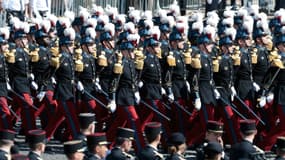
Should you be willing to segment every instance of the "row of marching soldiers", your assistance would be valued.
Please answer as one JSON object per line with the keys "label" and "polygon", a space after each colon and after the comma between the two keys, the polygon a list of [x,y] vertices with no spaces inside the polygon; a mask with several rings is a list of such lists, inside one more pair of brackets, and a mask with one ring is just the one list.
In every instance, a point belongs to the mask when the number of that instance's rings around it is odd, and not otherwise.
{"label": "row of marching soldiers", "polygon": [[240,122],[250,124],[247,128],[252,129],[252,120],[257,127],[255,143],[261,148],[267,151],[271,149],[278,136],[284,136],[284,127],[283,88],[284,70],[283,57],[285,38],[284,20],[285,16],[284,10],[277,11],[269,24],[266,14],[258,12],[257,7],[242,8],[237,11],[225,10],[222,18],[214,12],[209,12],[205,18],[200,13],[196,13],[189,17],[179,16],[179,7],[173,3],[168,11],[159,9],[153,17],[149,10],[141,14],[138,10],[130,9],[128,16],[118,14],[116,8],[108,7],[104,10],[98,5],[91,14],[85,9],[81,9],[79,17],[73,18],[70,12],[66,12],[66,17],[57,18],[51,15],[37,22],[32,26],[14,17],[9,22],[10,28],[0,28],[1,63],[0,67],[1,79],[1,128],[12,129],[15,122],[21,119],[22,123],[21,130],[25,135],[31,130],[36,129],[35,117],[40,117],[42,129],[46,132],[47,141],[53,137],[65,141],[76,139],[81,136],[80,124],[78,118],[79,113],[95,113],[97,124],[95,128],[96,132],[106,132],[108,142],[114,142],[116,138],[115,134],[118,127],[126,127],[134,130],[135,148],[138,154],[145,145],[144,132],[146,124],[155,121],[161,123],[163,132],[161,143],[165,147],[172,132],[179,132],[185,135],[185,143],[190,147],[203,143],[208,122],[223,123],[225,127],[225,142],[229,144],[235,144],[244,139],[244,135],[240,131],[241,127]]}

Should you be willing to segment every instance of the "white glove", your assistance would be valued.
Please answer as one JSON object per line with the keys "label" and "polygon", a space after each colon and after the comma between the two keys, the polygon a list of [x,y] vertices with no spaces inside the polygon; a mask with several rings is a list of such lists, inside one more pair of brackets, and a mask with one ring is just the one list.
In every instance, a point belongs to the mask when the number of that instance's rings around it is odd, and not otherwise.
{"label": "white glove", "polygon": [[141,88],[142,88],[144,84],[142,83],[144,82],[140,81],[138,83],[138,87]]}
{"label": "white glove", "polygon": [[237,93],[234,87],[233,86],[229,89],[231,89],[231,94],[234,96],[238,95],[237,94]]}
{"label": "white glove", "polygon": [[268,93],[266,97],[267,103],[271,103],[274,99],[274,95],[271,91],[270,93]]}
{"label": "white glove", "polygon": [[162,95],[166,95],[166,91],[165,90],[162,86],[161,89],[161,93]]}
{"label": "white glove", "polygon": [[258,92],[260,90],[260,86],[255,82],[253,82],[253,87],[255,92]]}
{"label": "white glove", "polygon": [[174,94],[172,93],[171,92],[168,96],[169,101],[172,102],[174,101]]}
{"label": "white glove", "polygon": [[114,113],[116,110],[116,105],[115,100],[113,100],[109,102],[107,106],[107,109],[108,107],[111,112],[112,113]]}
{"label": "white glove", "polygon": [[134,96],[135,94],[135,100],[136,104],[139,104],[141,99],[139,92],[137,92],[139,91],[135,92]]}
{"label": "white glove", "polygon": [[188,81],[186,81],[187,92],[188,90],[189,94],[191,92],[190,85]]}
{"label": "white glove", "polygon": [[53,84],[55,85],[57,83],[54,77],[51,77],[52,83]]}
{"label": "white glove", "polygon": [[199,111],[201,108],[201,102],[200,98],[196,98],[194,101],[194,105],[195,109]]}
{"label": "white glove", "polygon": [[266,97],[265,96],[261,96],[259,100],[258,105],[261,109],[262,108],[266,105]]}
{"label": "white glove", "polygon": [[217,89],[214,89],[214,94],[216,99],[220,99],[221,97],[221,96]]}
{"label": "white glove", "polygon": [[37,90],[38,88],[38,86],[36,82],[34,81],[31,82],[31,87],[33,90]]}
{"label": "white glove", "polygon": [[33,73],[31,73],[30,72],[29,77],[32,81],[34,81],[34,77],[35,78]]}
{"label": "white glove", "polygon": [[38,95],[37,93],[37,96],[36,96],[40,103],[42,101],[45,96],[46,92],[45,91],[41,91]]}
{"label": "white glove", "polygon": [[99,85],[99,81],[98,83],[96,80],[95,85],[98,91],[101,91],[102,89],[100,83]]}
{"label": "white glove", "polygon": [[82,83],[79,81],[78,81],[77,85],[77,89],[82,92],[84,91],[84,87]]}
{"label": "white glove", "polygon": [[7,81],[6,86],[7,84],[7,90],[10,91],[12,89],[9,83]]}
{"label": "white glove", "polygon": [[212,0],[207,0],[208,4],[212,4]]}

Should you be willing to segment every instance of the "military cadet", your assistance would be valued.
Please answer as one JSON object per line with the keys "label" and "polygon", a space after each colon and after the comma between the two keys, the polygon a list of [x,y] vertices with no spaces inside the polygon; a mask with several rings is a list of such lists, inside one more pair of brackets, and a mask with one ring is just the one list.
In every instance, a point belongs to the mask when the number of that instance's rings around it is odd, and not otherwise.
{"label": "military cadet", "polygon": [[256,124],[255,120],[241,120],[240,123],[240,130],[242,138],[241,142],[238,143],[232,146],[230,153],[230,159],[233,160],[244,158],[248,158],[249,159],[254,158],[255,154],[256,153],[258,152],[257,147],[253,145],[253,141],[257,133]]}
{"label": "military cadet", "polygon": [[135,105],[140,103],[140,96],[138,91],[138,87],[136,86],[137,74],[135,67],[134,58],[134,46],[130,37],[131,35],[128,36],[129,41],[121,43],[120,48],[121,52],[116,54],[117,58],[116,64],[114,65],[113,72],[114,78],[112,78],[112,84],[110,101],[107,107],[112,108],[110,109],[116,110],[115,114],[114,123],[110,127],[107,132],[107,137],[110,142],[114,141],[114,135],[112,135],[118,127],[127,127],[132,128],[135,132],[135,136],[137,140],[135,145],[136,151],[140,151],[144,145],[144,141],[142,133],[142,126],[139,118],[137,113],[135,109]]}
{"label": "military cadet", "polygon": [[43,130],[39,130],[39,129],[37,130],[30,130],[27,135],[26,140],[28,143],[30,148],[30,152],[28,154],[29,159],[32,160],[42,160],[42,155],[45,151],[46,142],[46,138],[45,133],[47,133]]}
{"label": "military cadet", "polygon": [[234,72],[235,74],[234,65],[234,61],[236,60],[231,57],[234,53],[234,48],[233,44],[235,39],[236,31],[234,28],[226,28],[223,32],[224,35],[220,36],[219,44],[220,46],[221,52],[213,61],[214,79],[217,89],[221,95],[221,100],[218,100],[218,104],[222,106],[217,108],[217,112],[215,112],[217,119],[223,119],[228,139],[231,144],[237,143],[238,139],[236,134],[238,130],[237,119],[234,115],[233,111],[230,104],[236,94],[236,91],[234,87]]}
{"label": "military cadet", "polygon": [[87,138],[87,145],[89,153],[88,154],[86,159],[91,160],[101,160],[105,159],[107,155],[108,147],[109,142],[107,142],[106,134],[103,132],[96,132],[96,133],[88,135]]}
{"label": "military cadet", "polygon": [[[160,38],[161,46],[161,50],[162,54],[168,53],[169,51],[169,37],[171,30],[172,29],[175,22],[173,17],[172,16],[168,16],[164,15],[160,17],[160,23],[159,27],[161,34]],[[163,58],[166,55],[162,55]]]}
{"label": "military cadet", "polygon": [[277,149],[276,152],[277,156],[275,160],[284,160],[285,158],[285,151],[284,153],[285,149],[284,151],[285,147],[285,137],[278,137],[276,141],[276,145]]}
{"label": "military cadet", "polygon": [[[100,33],[100,41],[102,45],[102,47],[100,51],[96,50],[98,51],[97,60],[97,67],[96,67],[98,78],[99,76],[99,83],[102,88],[102,93],[100,97],[98,98],[103,102],[108,103],[108,99],[112,98],[114,97],[109,97],[111,85],[112,83],[113,67],[115,63],[116,59],[115,53],[114,50],[115,45],[114,36],[115,31],[114,29],[114,25],[110,23],[107,24],[105,28],[103,28],[104,32]],[[101,106],[100,107],[96,107],[96,115],[98,123],[96,126],[96,131],[99,132],[103,130],[103,122],[105,122],[108,126],[109,109],[112,113],[114,111],[113,108],[106,109]],[[99,32],[96,32],[96,36],[97,34]]]}
{"label": "military cadet", "polygon": [[94,133],[95,131],[95,122],[96,124],[95,118],[95,114],[91,113],[80,113],[78,117],[80,126],[80,132],[76,138],[77,139],[81,140],[83,141],[83,145],[86,146],[86,140],[87,142],[86,136]]}
{"label": "military cadet", "polygon": [[14,27],[18,25],[22,26],[14,33],[14,38],[16,46],[16,51],[11,54],[10,61],[8,61],[9,74],[9,78],[11,86],[13,90],[12,91],[15,97],[14,101],[16,105],[12,106],[17,108],[17,112],[20,111],[22,120],[22,128],[25,133],[29,130],[36,128],[35,121],[35,117],[34,113],[36,108],[33,108],[33,101],[31,97],[31,92],[30,87],[36,90],[38,87],[34,80],[34,75],[30,71],[30,62],[31,60],[30,53],[27,49],[27,34],[29,31],[29,25],[25,22],[17,21],[19,22],[15,22]]}
{"label": "military cadet", "polygon": [[172,133],[168,140],[168,151],[170,155],[166,160],[186,160],[184,156],[184,154],[187,148],[186,144],[186,140],[183,134],[178,132],[174,132],[176,133]]}
{"label": "military cadet", "polygon": [[146,124],[144,131],[148,144],[141,152],[138,157],[139,157],[140,160],[160,160],[164,159],[163,155],[158,152],[158,146],[160,143],[161,138],[162,134],[162,124],[158,122],[150,122]]}
{"label": "military cadet", "polygon": [[[191,61],[192,70],[189,72],[194,72],[194,77],[191,83],[193,90],[192,97],[195,108],[194,112],[193,119],[199,116],[200,120],[200,123],[196,123],[191,129],[189,134],[187,134],[187,137],[195,137],[188,141],[188,145],[193,144],[201,142],[203,138],[203,134],[198,134],[193,131],[199,130],[199,133],[205,133],[206,129],[206,125],[208,120],[215,120],[215,106],[217,106],[216,99],[220,99],[220,94],[216,88],[213,77],[213,64],[211,55],[210,55],[214,44],[213,44],[215,37],[215,28],[208,25],[204,29],[202,35],[198,38],[197,43],[199,48],[199,52],[194,54],[192,57],[192,63]],[[202,101],[202,106],[201,104]]]}
{"label": "military cadet", "polygon": [[31,58],[32,72],[34,73],[35,77],[35,81],[38,85],[39,86],[39,90],[37,92],[37,104],[39,104],[39,109],[36,113],[36,116],[40,115],[42,128],[45,128],[48,122],[56,111],[57,109],[57,102],[53,99],[54,91],[54,87],[52,81],[52,77],[54,73],[50,64],[52,55],[53,54],[49,51],[51,40],[49,36],[50,26],[51,28],[50,21],[46,20],[43,20],[40,25],[41,29],[37,30],[35,33],[35,37],[36,43],[40,46],[34,50],[37,51],[38,49],[38,52],[30,52],[32,53]]}
{"label": "military cadet", "polygon": [[[167,112],[166,108],[161,104],[162,96],[161,90],[162,88],[162,71],[160,63],[161,53],[160,44],[159,42],[160,32],[158,27],[153,27],[155,28],[150,29],[150,37],[144,41],[145,53],[146,57],[140,53],[142,55],[136,54],[136,69],[141,71],[139,72],[140,77],[138,77],[139,81],[138,83],[140,94],[143,100],[151,106],[158,109],[157,110],[165,115]],[[170,133],[169,123],[164,119],[158,116],[154,112],[142,105],[140,112],[142,116],[140,116],[143,128],[146,123],[154,120],[163,123],[162,127],[164,131],[165,137],[163,138],[167,138]],[[141,70],[139,64],[142,64],[141,68]],[[140,56],[142,59],[140,60]]]}
{"label": "military cadet", "polygon": [[115,27],[116,34],[115,32],[115,38],[118,39],[118,38],[121,32],[122,34],[123,30],[123,27],[126,22],[126,19],[124,14],[120,14],[116,16],[115,19],[115,23],[114,21]]}
{"label": "military cadet", "polygon": [[58,103],[58,109],[53,119],[49,123],[45,130],[46,130],[47,134],[47,138],[50,139],[54,132],[64,119],[65,116],[67,123],[67,129],[65,139],[71,139],[76,138],[80,130],[79,125],[78,118],[76,114],[76,110],[74,98],[75,88],[74,90],[75,84],[75,71],[83,68],[83,64],[78,58],[74,64],[73,55],[73,44],[75,36],[75,31],[71,28],[67,28],[63,30],[63,34],[60,38],[59,42],[60,50],[60,54],[52,58],[52,66],[56,69],[55,76],[57,82],[55,88],[54,98]]}
{"label": "military cadet", "polygon": [[[274,97],[273,104],[275,104],[271,107],[275,108],[274,110],[277,115],[276,115],[279,119],[279,123],[278,125],[270,126],[272,127],[268,133],[264,136],[264,140],[261,146],[265,150],[271,150],[272,147],[275,142],[277,137],[280,136],[284,135],[285,131],[284,125],[283,125],[285,121],[285,115],[283,110],[284,100],[283,94],[284,83],[283,83],[285,79],[284,74],[284,70],[285,44],[285,27],[279,27],[281,28],[277,28],[278,32],[276,32],[276,39],[275,44],[278,49],[278,53],[274,52],[270,53],[271,57],[273,56],[271,63],[271,67],[268,74],[271,78],[268,80],[270,81],[265,83],[265,84],[270,86],[265,95],[273,94],[275,98]],[[272,83],[269,82],[273,81]],[[276,123],[276,118],[275,121]]]}
{"label": "military cadet", "polygon": [[[237,91],[237,94],[241,100],[243,100],[246,105],[253,109],[253,104],[252,104],[254,96],[254,92],[258,92],[260,90],[260,86],[255,82],[254,83],[252,72],[252,57],[253,57],[249,49],[249,46],[250,48],[252,44],[251,36],[253,28],[253,21],[252,17],[248,16],[245,16],[243,22],[242,21],[243,26],[237,29],[237,31],[236,40],[239,47],[240,53],[240,64],[237,70],[235,83],[235,87]],[[248,109],[244,109],[239,111],[243,114],[254,119],[253,115],[249,113]],[[235,103],[239,103],[238,101]]]}
{"label": "military cadet", "polygon": [[4,130],[0,130],[0,159],[6,160],[10,160],[11,158],[10,152],[11,148],[12,147],[14,143],[14,139],[16,134],[14,131],[5,129]]}
{"label": "military cadet", "polygon": [[204,160],[222,160],[222,157],[223,149],[220,143],[214,142],[209,142],[204,148],[205,152],[205,156]]}
{"label": "military cadet", "polygon": [[107,15],[100,15],[97,20],[97,24],[95,29],[96,33],[96,39],[95,44],[96,42],[97,48],[100,44],[101,42],[102,44],[101,37],[101,32],[104,32],[104,27],[108,22],[109,24],[109,19]]}
{"label": "military cadet", "polygon": [[186,124],[187,124],[188,115],[176,106],[179,105],[187,110],[186,102],[189,97],[190,87],[187,81],[188,72],[186,66],[186,58],[190,56],[185,54],[182,50],[184,46],[184,32],[186,31],[185,24],[181,23],[177,23],[174,27],[169,37],[170,45],[170,51],[164,59],[162,63],[162,69],[163,67],[162,74],[164,75],[162,78],[168,101],[172,103],[171,108],[172,112],[173,128],[174,131],[179,131],[185,133]]}
{"label": "military cadet", "polygon": [[96,64],[95,57],[96,59],[95,37],[96,32],[95,32],[94,28],[90,27],[91,28],[87,28],[85,32],[85,36],[81,38],[82,58],[83,66],[84,64],[83,70],[78,71],[77,74],[78,84],[77,89],[80,91],[81,95],[81,102],[80,104],[82,107],[79,112],[83,112],[96,113],[96,101],[91,97],[89,95],[93,96],[95,95],[97,90],[102,88],[101,87],[97,81],[96,83]]}
{"label": "military cadet", "polygon": [[68,141],[63,144],[64,146],[64,153],[66,156],[68,160],[75,160],[73,159],[79,160],[83,160],[84,158],[84,153],[83,153],[85,150],[81,140],[71,140],[73,141]]}
{"label": "military cadet", "polygon": [[10,111],[8,107],[7,97],[8,95],[8,90],[12,88],[11,87],[9,83],[8,71],[8,67],[6,61],[5,56],[9,57],[9,54],[10,52],[8,48],[10,46],[8,46],[9,32],[8,28],[0,28],[0,63],[1,67],[0,72],[1,76],[0,81],[1,89],[0,96],[0,100],[1,112],[0,114],[2,118],[0,125],[0,128],[8,129],[12,129],[12,119]]}
{"label": "military cadet", "polygon": [[127,128],[123,128],[119,127],[117,130],[116,136],[116,140],[114,148],[112,149],[110,154],[108,156],[107,154],[106,160],[134,160],[134,157],[128,153],[131,150],[132,146],[132,142],[134,139],[134,133],[135,131],[131,129]]}

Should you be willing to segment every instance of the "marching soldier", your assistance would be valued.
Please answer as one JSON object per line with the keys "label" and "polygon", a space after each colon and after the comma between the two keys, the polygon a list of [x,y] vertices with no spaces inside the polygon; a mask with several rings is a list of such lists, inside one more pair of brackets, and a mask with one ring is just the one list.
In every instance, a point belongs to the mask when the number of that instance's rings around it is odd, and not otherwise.
{"label": "marching soldier", "polygon": [[134,157],[128,153],[132,148],[132,142],[134,139],[134,134],[135,131],[131,129],[127,128],[123,128],[119,127],[117,130],[116,137],[116,141],[115,146],[111,151],[111,152],[106,158],[106,160],[135,160],[135,157]]}
{"label": "marching soldier", "polygon": [[164,85],[165,90],[162,92],[166,92],[167,98],[170,103],[172,103],[171,108],[173,112],[173,131],[179,131],[185,133],[188,116],[184,111],[176,106],[179,105],[187,110],[186,102],[189,97],[190,87],[187,81],[188,73],[186,66],[188,63],[187,58],[190,58],[190,53],[183,53],[182,50],[184,47],[184,33],[186,28],[183,23],[177,23],[169,37],[170,45],[170,51],[166,57],[164,57],[162,64],[163,69],[162,71],[164,76],[162,78]]}
{"label": "marching soldier", "polygon": [[[114,77],[112,81],[112,85],[111,92],[112,96],[110,98],[111,100],[108,105],[112,110],[116,110],[115,114],[114,123],[110,127],[107,132],[108,137],[110,142],[114,140],[114,135],[111,134],[119,127],[126,127],[126,126],[135,130],[135,137],[137,138],[136,145],[136,151],[140,151],[144,145],[144,141],[142,133],[142,126],[139,118],[137,113],[135,109],[135,105],[140,103],[140,96],[136,85],[137,75],[134,62],[134,46],[132,41],[128,41],[121,43],[120,48],[121,52],[116,54],[117,58],[116,64],[114,66],[113,73]],[[131,35],[127,36],[130,37]]]}
{"label": "marching soldier", "polygon": [[79,52],[77,56],[82,56],[83,68],[84,69],[77,72],[78,86],[80,88],[76,88],[80,91],[81,101],[80,106],[83,106],[82,107],[79,112],[87,112],[91,113],[96,112],[96,101],[91,97],[89,95],[93,96],[96,95],[97,90],[101,88],[97,81],[96,80],[96,59],[95,40],[95,36],[96,32],[95,32],[94,28],[91,27],[86,29],[85,37],[82,37],[81,41],[82,55],[80,55],[81,50],[76,50]]}
{"label": "marching soldier", "polygon": [[157,122],[148,122],[145,127],[144,132],[146,136],[146,138],[149,144],[142,150],[139,156],[139,159],[142,160],[162,160],[164,159],[163,155],[159,153],[157,148],[160,142],[161,137],[162,133],[162,127],[161,123]]}
{"label": "marching soldier", "polygon": [[53,133],[65,118],[67,122],[67,129],[66,134],[68,135],[64,138],[70,139],[74,139],[78,135],[79,131],[79,124],[78,119],[76,114],[75,99],[74,101],[75,95],[75,71],[83,68],[83,63],[77,60],[74,65],[73,54],[73,44],[75,36],[75,31],[71,28],[67,28],[63,30],[63,34],[60,38],[59,43],[60,49],[60,53],[52,58],[52,66],[56,69],[55,76],[57,82],[55,88],[54,98],[58,104],[58,108],[57,112],[52,120],[51,120],[46,128],[47,138],[50,139]]}
{"label": "marching soldier", "polygon": [[[204,30],[203,34],[199,37],[197,41],[199,49],[199,52],[192,56],[192,60],[191,65],[193,69],[189,71],[194,73],[193,79],[191,83],[193,90],[192,97],[193,95],[193,101],[195,108],[191,119],[196,118],[199,114],[200,119],[200,123],[195,123],[187,137],[195,137],[188,141],[188,145],[201,141],[204,135],[202,134],[198,134],[193,131],[199,130],[199,133],[205,133],[206,129],[206,121],[215,119],[215,106],[217,106],[217,101],[215,100],[220,98],[220,94],[216,88],[213,77],[213,63],[211,55],[214,40],[215,36],[215,28],[208,26],[203,29]],[[201,104],[202,101],[202,106]]]}
{"label": "marching soldier", "polygon": [[[161,104],[162,96],[161,90],[162,88],[162,75],[161,71],[162,71],[160,63],[161,53],[159,39],[160,32],[158,28],[159,27],[155,27],[150,30],[151,37],[144,41],[145,51],[145,57],[142,53],[136,54],[136,62],[135,60],[137,70],[139,70],[139,75],[138,80],[139,79],[138,85],[141,97],[147,103],[151,106],[158,109],[157,110],[165,115],[167,112],[165,107]],[[149,122],[154,120],[163,123],[162,127],[164,131],[164,138],[167,138],[170,133],[169,123],[165,120],[158,116],[154,112],[147,108],[141,103],[141,116],[140,116],[143,128],[144,128],[145,124]],[[140,57],[142,57],[141,59],[140,61]],[[140,68],[140,64],[142,65]]]}
{"label": "marching soldier", "polygon": [[0,97],[0,102],[1,110],[2,110],[0,114],[2,118],[0,125],[0,128],[8,129],[12,129],[12,116],[9,109],[7,99],[8,94],[8,90],[12,88],[11,87],[9,83],[8,71],[8,67],[6,61],[6,57],[8,58],[11,53],[8,48],[9,47],[8,44],[9,32],[8,28],[0,28],[0,66],[1,64],[0,73],[1,76],[0,81],[1,88]]}
{"label": "marching soldier", "polygon": [[21,112],[22,124],[25,134],[30,130],[36,128],[35,121],[35,108],[33,108],[33,101],[31,97],[31,93],[30,86],[36,90],[38,87],[34,80],[34,75],[30,71],[30,62],[31,58],[27,49],[27,34],[29,29],[29,25],[27,23],[18,21],[14,26],[17,25],[23,26],[14,33],[14,38],[16,46],[16,52],[12,53],[8,61],[9,71],[9,75],[10,83],[12,88],[11,92],[12,91],[15,97],[14,102],[15,100],[17,106],[17,110]]}
{"label": "marching soldier", "polygon": [[285,28],[284,26],[279,28],[279,32],[276,36],[276,40],[275,44],[278,49],[278,54],[271,52],[271,57],[273,56],[271,63],[271,67],[268,75],[271,76],[271,77],[268,82],[264,83],[270,87],[267,90],[265,95],[268,97],[267,95],[271,94],[275,97],[273,97],[269,98],[272,100],[272,98],[274,99],[272,108],[273,106],[275,109],[276,114],[277,112],[277,116],[279,119],[279,124],[275,126],[270,126],[272,127],[265,137],[264,136],[264,141],[261,146],[265,150],[270,150],[275,142],[277,137],[282,135],[285,133],[285,129],[283,124],[285,123],[285,115],[283,111],[283,105],[285,104],[283,95],[285,94],[283,92],[285,76],[284,78],[284,71],[285,43]]}
{"label": "marching soldier", "polygon": [[236,93],[234,86],[234,77],[235,72],[234,67],[235,61],[239,61],[236,59],[234,59],[230,56],[234,55],[234,48],[233,44],[235,39],[236,31],[234,28],[228,28],[223,31],[224,35],[220,38],[219,45],[220,45],[221,53],[213,60],[214,78],[217,89],[221,95],[221,100],[218,100],[219,105],[222,105],[217,108],[216,114],[218,119],[222,118],[225,124],[225,127],[229,142],[232,144],[236,143],[238,140],[237,134],[238,128],[236,119],[230,105]]}
{"label": "marching soldier", "polygon": [[87,145],[89,153],[88,154],[86,159],[91,160],[101,160],[105,159],[107,155],[108,147],[109,142],[107,142],[106,134],[103,132],[96,132],[96,133],[88,135],[87,138]]}
{"label": "marching soldier", "polygon": [[53,85],[51,76],[53,76],[54,72],[54,70],[52,70],[52,66],[50,65],[52,54],[49,50],[51,46],[50,45],[51,41],[49,35],[50,25],[50,21],[42,21],[41,25],[41,29],[36,31],[35,33],[35,37],[36,41],[39,46],[40,47],[33,49],[38,52],[38,56],[36,53],[32,55],[32,60],[31,58],[32,64],[32,72],[34,73],[35,77],[35,81],[38,85],[39,86],[39,90],[37,92],[37,104],[39,104],[39,109],[36,113],[36,116],[40,115],[42,128],[45,128],[48,122],[48,120],[52,119],[53,114],[56,112],[57,108],[57,102],[53,99],[54,91],[54,87]]}
{"label": "marching soldier", "polygon": [[[108,103],[109,99],[113,98],[111,94],[110,95],[110,90],[112,82],[113,71],[113,67],[116,62],[116,56],[114,50],[115,45],[114,34],[115,33],[114,29],[114,25],[110,23],[108,23],[104,29],[104,33],[103,31],[100,36],[100,41],[102,45],[102,47],[101,51],[98,51],[97,60],[97,67],[96,65],[97,74],[99,78],[99,83],[97,82],[101,87],[102,91],[99,99],[103,102]],[[109,111],[114,112],[113,108],[109,108],[109,110],[105,109],[102,105],[101,107],[96,107],[95,111],[98,123],[96,126],[96,131],[99,132],[103,130],[103,122],[106,122],[106,125],[110,125],[108,123]]]}
{"label": "marching soldier", "polygon": [[[243,100],[246,105],[253,109],[253,104],[254,92],[258,92],[260,90],[260,86],[253,80],[252,68],[252,57],[253,57],[249,49],[251,47],[252,43],[251,36],[253,28],[253,21],[252,17],[248,16],[247,15],[244,19],[243,23],[243,27],[238,28],[237,31],[236,40],[238,45],[240,49],[240,64],[237,70],[235,83],[235,87],[237,91],[237,94],[241,100]],[[256,118],[249,114],[249,110],[247,109],[243,109],[241,113],[247,116],[254,118]]]}
{"label": "marching soldier", "polygon": [[42,155],[45,151],[46,141],[45,131],[43,130],[30,130],[27,135],[26,140],[28,143],[30,148],[30,152],[28,154],[29,159],[32,160],[42,160]]}

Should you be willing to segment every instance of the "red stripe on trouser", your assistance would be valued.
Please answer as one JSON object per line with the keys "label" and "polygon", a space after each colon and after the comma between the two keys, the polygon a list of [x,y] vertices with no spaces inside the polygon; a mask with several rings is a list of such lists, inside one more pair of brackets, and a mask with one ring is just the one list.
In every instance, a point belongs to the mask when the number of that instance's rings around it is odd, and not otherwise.
{"label": "red stripe on trouser", "polygon": [[1,109],[0,114],[2,120],[1,120],[0,124],[0,128],[8,129],[12,129],[12,125],[11,116],[10,110],[9,110],[7,101],[6,97],[0,97],[0,105]]}
{"label": "red stripe on trouser", "polygon": [[261,143],[260,147],[266,151],[272,150],[271,149],[274,144],[275,144],[277,137],[285,135],[285,106],[277,105],[277,114],[280,120],[280,122],[277,126],[270,130],[270,131],[263,139],[265,140]]}
{"label": "red stripe on trouser", "polygon": [[210,104],[204,104],[198,114],[198,116],[196,116],[194,120],[191,121],[194,123],[190,124],[192,127],[191,129],[187,131],[186,135],[187,139],[187,144],[190,145],[195,144],[202,143],[203,140],[205,136],[207,121],[212,120],[214,120],[214,106]]}
{"label": "red stripe on trouser", "polygon": [[76,137],[80,130],[78,119],[76,112],[76,109],[74,103],[71,101],[65,101],[66,103],[66,107],[63,103],[65,102],[59,101],[58,102],[58,110],[55,115],[54,118],[50,121],[45,130],[46,130],[46,134],[48,139],[50,139],[59,125],[61,124],[64,119],[66,119],[67,123],[68,123],[66,132],[70,133],[72,135],[70,136],[72,139],[76,138]]}
{"label": "red stripe on trouser", "polygon": [[[115,133],[116,133],[118,127],[125,127],[134,129],[133,127],[137,128],[136,129],[135,131],[138,137],[137,142],[138,140],[141,146],[139,146],[135,145],[135,149],[138,151],[137,149],[140,148],[144,147],[144,139],[142,133],[140,120],[137,114],[134,106],[118,106],[116,111],[115,114],[116,114],[113,123],[107,132],[107,137],[109,142],[113,142],[114,145],[114,143],[116,135]],[[134,124],[136,126],[133,126],[133,122]]]}

